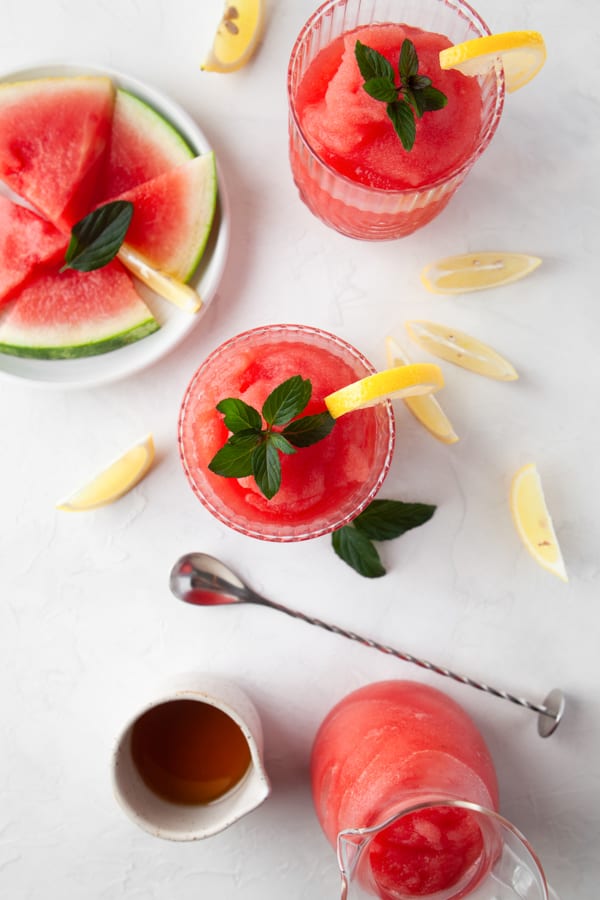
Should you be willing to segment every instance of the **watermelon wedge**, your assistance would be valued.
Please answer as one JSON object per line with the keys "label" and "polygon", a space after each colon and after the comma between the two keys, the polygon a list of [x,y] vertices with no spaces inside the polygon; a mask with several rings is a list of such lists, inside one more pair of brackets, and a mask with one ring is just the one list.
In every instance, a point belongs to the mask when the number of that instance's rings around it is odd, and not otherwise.
{"label": "watermelon wedge", "polygon": [[110,132],[114,100],[114,88],[110,79],[103,76],[76,76],[38,79],[0,84],[0,178],[17,194],[26,200],[61,230],[69,231],[72,225],[88,212],[94,203]]}
{"label": "watermelon wedge", "polygon": [[40,265],[63,258],[68,244],[68,238],[51,224],[28,209],[13,202],[0,194],[0,308],[16,290],[22,287]]}
{"label": "watermelon wedge", "polygon": [[194,272],[205,249],[215,215],[217,192],[217,179],[214,153],[210,151],[120,195],[117,199],[131,201],[134,205],[133,217],[127,233],[124,246],[133,249],[152,267],[180,281],[188,281]]}
{"label": "watermelon wedge", "polygon": [[5,308],[0,318],[0,352],[17,356],[46,359],[66,359],[96,355],[117,349],[142,338],[158,329],[157,322],[134,288],[132,279],[117,260],[103,268],[85,273],[70,270],[60,273],[58,264],[46,270],[41,270]]}
{"label": "watermelon wedge", "polygon": [[195,153],[176,129],[152,107],[124,89],[118,89],[116,93],[111,133],[104,175],[96,198],[98,203],[105,202],[142,183],[157,177],[193,157]]}

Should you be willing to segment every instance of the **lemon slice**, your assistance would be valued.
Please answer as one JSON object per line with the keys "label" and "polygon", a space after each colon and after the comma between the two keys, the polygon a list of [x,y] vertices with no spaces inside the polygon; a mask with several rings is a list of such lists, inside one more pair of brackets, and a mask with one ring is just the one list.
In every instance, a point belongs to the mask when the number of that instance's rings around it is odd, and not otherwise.
{"label": "lemon slice", "polygon": [[264,13],[264,0],[235,0],[225,3],[225,11],[215,34],[212,45],[201,67],[202,70],[222,73],[231,72],[239,69],[247,63],[253,54],[261,38]]}
{"label": "lemon slice", "polygon": [[153,439],[151,434],[133,446],[101,472],[87,484],[56,505],[57,509],[74,512],[91,510],[110,503],[122,496],[136,485],[143,478],[150,468],[155,455]]}
{"label": "lemon slice", "polygon": [[[419,422],[435,437],[444,443],[450,444],[458,441],[459,437],[455,432],[448,418],[436,398],[431,394],[423,394],[423,395],[404,398],[404,403]],[[385,340],[387,360],[390,366],[410,365],[410,361],[393,336],[387,336]]]}
{"label": "lemon slice", "polygon": [[565,565],[550,516],[546,504],[540,477],[536,465],[531,463],[520,468],[513,478],[510,493],[510,505],[514,523],[521,538],[528,550],[540,565],[564,581],[568,581]]}
{"label": "lemon slice", "polygon": [[119,259],[133,275],[158,295],[190,313],[198,312],[202,305],[202,300],[196,291],[188,285],[178,281],[162,272],[151,267],[141,255],[125,245],[122,245],[118,253]]}
{"label": "lemon slice", "polygon": [[543,262],[540,258],[525,254],[487,251],[443,258],[425,267],[421,273],[421,281],[430,292],[441,294],[455,294],[476,291],[505,285],[521,279],[536,269]]}
{"label": "lemon slice", "polygon": [[379,372],[352,383],[325,397],[324,401],[332,417],[336,419],[347,413],[375,405],[384,401],[427,393],[437,390],[443,386],[443,378],[441,370],[437,365],[424,363],[398,366]]}
{"label": "lemon slice", "polygon": [[481,375],[503,381],[510,381],[518,379],[518,374],[512,365],[492,348],[469,335],[445,325],[421,320],[405,321],[405,326],[411,339],[425,350],[436,356]]}
{"label": "lemon slice", "polygon": [[546,59],[546,47],[542,35],[535,31],[512,31],[482,37],[466,41],[443,50],[439,54],[440,68],[445,69],[456,69],[466,75],[472,76],[485,75],[498,59],[502,63],[507,91],[514,92],[532,80],[542,67]]}

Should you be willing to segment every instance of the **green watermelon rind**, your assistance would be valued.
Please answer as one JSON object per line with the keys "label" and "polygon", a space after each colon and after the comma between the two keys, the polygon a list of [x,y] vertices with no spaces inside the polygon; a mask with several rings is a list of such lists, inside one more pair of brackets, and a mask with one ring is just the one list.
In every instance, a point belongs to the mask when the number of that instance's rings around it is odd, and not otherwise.
{"label": "green watermelon rind", "polygon": [[[125,240],[124,245],[140,253],[146,258],[149,265],[164,271],[172,277],[185,283],[190,282],[197,270],[206,250],[212,230],[217,210],[219,188],[215,152],[211,150],[190,160],[161,177],[175,176],[178,171],[193,164],[197,168],[189,182],[189,194],[194,198],[198,208],[196,218],[195,229],[187,235],[189,250],[187,254],[186,267],[184,271],[174,270],[167,266],[163,267],[149,256],[145,255],[144,248]],[[135,205],[134,190],[121,194],[118,199],[132,199]],[[197,198],[202,194],[201,199]]]}
{"label": "green watermelon rind", "polygon": [[11,343],[5,339],[0,341],[0,353],[23,358],[54,360],[76,359],[104,354],[136,342],[157,331],[160,327],[155,318],[151,317],[122,331],[105,337],[95,341],[91,340],[76,344],[58,346],[26,345]]}
{"label": "green watermelon rind", "polygon": [[213,189],[210,193],[210,201],[207,205],[206,210],[205,230],[202,238],[199,242],[196,254],[188,271],[184,276],[182,280],[187,283],[191,280],[195,273],[205,252],[211,233],[217,209],[218,193],[218,181],[215,152],[211,150],[202,155],[212,161],[212,165],[209,170],[210,176],[206,178],[205,183],[210,183]]}
{"label": "green watermelon rind", "polygon": [[[135,127],[142,133],[157,138],[156,143],[157,147],[164,151],[169,143],[174,153],[182,150],[182,158],[173,161],[174,166],[197,155],[196,151],[177,128],[154,107],[134,93],[123,88],[117,88],[117,102],[120,95],[129,106],[130,112],[134,111],[135,121]],[[130,124],[134,120],[130,116]]]}

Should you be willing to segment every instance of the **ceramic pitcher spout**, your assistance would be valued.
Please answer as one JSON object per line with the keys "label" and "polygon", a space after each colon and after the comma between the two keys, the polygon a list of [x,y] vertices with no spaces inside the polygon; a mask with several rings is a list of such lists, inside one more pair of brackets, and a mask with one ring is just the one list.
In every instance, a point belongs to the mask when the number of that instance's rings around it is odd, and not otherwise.
{"label": "ceramic pitcher spout", "polygon": [[[337,856],[341,879],[341,900],[416,900],[458,900],[463,897],[472,900],[551,900],[557,896],[550,891],[540,861],[526,839],[510,822],[494,811],[466,801],[437,799],[412,804],[368,828],[345,829],[337,835]],[[481,847],[476,857],[446,885],[434,876],[436,871],[443,872],[448,865],[449,857],[438,861],[432,848],[435,841],[434,828],[426,814],[445,810],[462,811],[469,819],[471,828],[479,829]],[[391,867],[387,873],[381,869],[382,847],[395,845],[387,842],[392,831],[396,841],[412,840],[411,859],[415,862],[419,852],[419,838],[424,836],[423,851],[435,886],[430,893],[423,893],[422,887],[411,887],[413,875],[399,875]],[[422,872],[425,863],[417,860],[416,868]],[[423,813],[420,825],[416,817]]]}

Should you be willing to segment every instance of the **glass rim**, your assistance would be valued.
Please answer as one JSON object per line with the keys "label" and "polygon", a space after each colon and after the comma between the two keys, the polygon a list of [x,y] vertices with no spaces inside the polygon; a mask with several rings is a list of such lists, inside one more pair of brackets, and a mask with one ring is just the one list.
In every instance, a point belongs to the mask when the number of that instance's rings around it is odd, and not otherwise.
{"label": "glass rim", "polygon": [[343,856],[343,843],[344,839],[351,843],[361,844],[364,839],[376,834],[393,824],[397,820],[407,815],[437,808],[455,808],[467,810],[483,817],[510,832],[528,852],[537,868],[541,881],[541,886],[544,893],[542,900],[550,900],[549,888],[544,869],[538,855],[527,838],[516,826],[497,811],[473,802],[451,797],[431,797],[427,799],[414,801],[388,817],[378,824],[359,828],[347,828],[339,831],[337,837],[337,859],[340,872],[345,879],[346,866]]}
{"label": "glass rim", "polygon": [[333,343],[350,355],[365,368],[367,374],[374,374],[377,370],[363,353],[343,338],[316,326],[293,323],[272,323],[251,328],[230,337],[215,348],[196,369],[186,388],[179,412],[177,433],[179,454],[188,481],[197,499],[218,521],[235,531],[251,538],[279,543],[290,543],[324,536],[348,524],[362,512],[378,493],[390,469],[395,447],[395,419],[391,400],[382,401],[381,406],[385,411],[385,426],[387,433],[385,455],[376,478],[365,497],[349,512],[326,525],[301,527],[291,526],[282,532],[282,526],[274,523],[254,523],[250,525],[237,521],[233,513],[229,515],[215,505],[198,484],[186,461],[183,433],[186,412],[195,386],[209,366],[223,352],[243,341],[256,336],[283,333],[314,336]]}
{"label": "glass rim", "polygon": [[[325,0],[311,15],[303,25],[293,45],[288,65],[287,82],[288,113],[307,152],[335,179],[347,185],[360,194],[373,195],[385,197],[400,197],[423,193],[437,188],[467,174],[488,146],[497,128],[503,111],[505,95],[505,80],[501,64],[496,62],[493,68],[496,78],[496,98],[491,119],[472,154],[458,167],[432,181],[417,187],[410,187],[399,189],[389,189],[366,185],[355,181],[337,170],[318,155],[309,142],[301,125],[296,111],[292,87],[299,50],[313,26],[331,10],[348,0]],[[481,29],[483,37],[492,34],[488,25],[466,0],[432,0],[466,13]]]}

